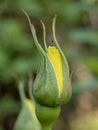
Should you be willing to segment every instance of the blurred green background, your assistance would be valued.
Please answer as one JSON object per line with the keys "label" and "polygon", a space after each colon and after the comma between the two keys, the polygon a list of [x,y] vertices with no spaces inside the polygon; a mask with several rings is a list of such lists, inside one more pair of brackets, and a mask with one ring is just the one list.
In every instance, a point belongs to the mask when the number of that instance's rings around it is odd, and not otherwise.
{"label": "blurred green background", "polygon": [[42,29],[40,19],[44,20],[47,30],[47,41],[48,45],[53,45],[52,38],[52,32],[51,27],[52,19],[56,13],[57,14],[56,31],[56,35],[60,45],[68,60],[70,68],[70,75],[72,82],[72,89],[73,91],[72,98],[68,104],[62,107],[61,114],[59,118],[55,123],[52,130],[98,130],[98,0],[62,0],[58,1],[54,0],[0,0],[0,130],[13,130],[13,126],[18,114],[21,107],[20,100],[16,83],[13,77],[14,74],[21,75],[26,75],[31,71],[35,78],[37,69],[40,64],[40,56],[34,44],[29,25],[27,19],[22,10],[24,9],[29,15],[36,29],[37,34],[39,41],[43,47],[42,36]]}

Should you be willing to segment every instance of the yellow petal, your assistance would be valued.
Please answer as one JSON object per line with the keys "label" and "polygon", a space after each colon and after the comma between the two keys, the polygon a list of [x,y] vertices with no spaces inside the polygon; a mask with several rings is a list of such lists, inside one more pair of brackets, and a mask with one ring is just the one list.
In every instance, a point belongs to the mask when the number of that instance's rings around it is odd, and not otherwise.
{"label": "yellow petal", "polygon": [[26,101],[33,115],[35,120],[37,120],[35,113],[35,105],[33,101],[29,99],[26,99]]}
{"label": "yellow petal", "polygon": [[60,94],[62,93],[63,85],[63,74],[62,63],[62,59],[58,49],[57,49],[53,46],[49,46],[47,50],[47,53],[52,64],[54,68],[54,70],[56,74],[59,88]]}

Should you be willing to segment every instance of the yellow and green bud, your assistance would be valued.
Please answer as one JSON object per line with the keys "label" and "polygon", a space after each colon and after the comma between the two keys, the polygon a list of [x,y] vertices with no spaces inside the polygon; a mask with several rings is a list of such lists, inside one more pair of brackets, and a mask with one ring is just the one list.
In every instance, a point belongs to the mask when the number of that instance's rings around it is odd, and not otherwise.
{"label": "yellow and green bud", "polygon": [[22,108],[16,122],[14,128],[14,130],[41,130],[41,126],[36,116],[35,111],[35,104],[36,103],[32,102],[33,101],[29,99],[25,99],[22,103]]}
{"label": "yellow and green bud", "polygon": [[[22,106],[21,109],[21,110],[17,119],[14,126],[14,130],[42,130],[41,126],[36,116],[36,112],[35,114],[36,108],[36,104],[34,100],[33,101],[33,97],[32,99],[28,99],[25,94],[24,87],[25,84],[24,79],[20,79],[19,81],[18,79],[18,85],[19,93],[21,101]],[[29,86],[31,89],[31,86],[29,82]]]}
{"label": "yellow and green bud", "polygon": [[71,95],[71,87],[69,74],[69,70],[68,63],[65,56],[64,55],[56,39],[55,32],[55,25],[56,17],[54,17],[52,25],[53,37],[53,39],[55,46],[51,46],[47,47],[46,42],[46,32],[45,27],[42,21],[43,31],[43,36],[45,48],[45,50],[42,48],[37,39],[37,38],[34,26],[32,25],[28,16],[27,15],[30,25],[31,29],[35,44],[42,57],[39,70],[37,74],[36,78],[34,82],[33,89],[33,94],[35,98],[36,102],[42,105],[49,106],[56,106],[64,104],[70,99]]}

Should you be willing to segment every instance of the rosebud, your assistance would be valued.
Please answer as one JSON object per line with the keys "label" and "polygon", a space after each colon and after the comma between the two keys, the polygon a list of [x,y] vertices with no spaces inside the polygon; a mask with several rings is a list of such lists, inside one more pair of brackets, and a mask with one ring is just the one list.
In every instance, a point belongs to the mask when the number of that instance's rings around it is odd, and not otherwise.
{"label": "rosebud", "polygon": [[45,48],[45,50],[42,48],[37,39],[37,38],[34,26],[32,25],[28,16],[27,15],[30,25],[31,29],[35,44],[42,57],[39,70],[37,74],[36,78],[34,82],[33,90],[33,94],[35,98],[36,102],[42,105],[49,106],[55,106],[59,105],[64,104],[68,101],[71,96],[71,87],[69,73],[69,69],[68,64],[66,58],[63,53],[56,39],[55,34],[55,25],[56,17],[54,17],[52,26],[53,34],[53,39],[55,46],[49,46],[47,49],[46,40],[46,32],[45,27],[42,21],[43,31],[43,36]]}
{"label": "rosebud", "polygon": [[22,103],[22,108],[19,115],[14,127],[14,130],[41,130],[41,126],[36,116],[35,111],[35,104],[32,100],[28,99],[25,99]]}

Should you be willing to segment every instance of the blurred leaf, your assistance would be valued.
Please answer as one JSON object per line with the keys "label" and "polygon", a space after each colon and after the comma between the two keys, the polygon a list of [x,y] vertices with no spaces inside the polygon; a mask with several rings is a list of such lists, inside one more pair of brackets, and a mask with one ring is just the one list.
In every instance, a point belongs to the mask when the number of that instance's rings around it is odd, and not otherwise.
{"label": "blurred leaf", "polygon": [[0,22],[1,28],[0,34],[1,44],[0,42],[1,46],[1,47],[5,48],[5,49],[10,51],[8,52],[12,52],[16,50],[25,50],[25,51],[29,49],[29,50],[33,48],[32,43],[30,37],[29,37],[23,32],[23,28],[22,24],[17,21],[11,20],[12,19]]}
{"label": "blurred leaf", "polygon": [[19,0],[16,1],[12,0],[6,0],[8,1],[4,0],[2,1],[0,0],[0,7],[1,11],[8,10],[8,11],[12,11],[14,8],[14,11],[18,11],[16,10],[19,9]]}
{"label": "blurred leaf", "polygon": [[10,65],[10,60],[6,53],[4,53],[4,51],[0,49],[0,79],[8,81],[7,80],[11,81],[10,80],[11,77],[9,76],[11,76],[9,72],[8,72],[9,70],[8,69],[9,63]]}
{"label": "blurred leaf", "polygon": [[20,74],[24,75],[22,74],[26,74],[31,71],[32,71],[33,67],[33,61],[34,63],[33,59],[31,60],[32,59],[28,59],[18,58],[20,59],[16,59],[12,64],[11,67],[11,71],[16,73]]}
{"label": "blurred leaf", "polygon": [[73,3],[65,4],[64,6],[62,3],[62,8],[59,9],[61,9],[59,13],[62,13],[63,16],[67,18],[67,20],[68,20],[72,23],[80,21],[81,18],[83,13],[88,11],[89,9],[89,7],[84,4],[82,4],[78,2],[76,4],[75,2]]}
{"label": "blurred leaf", "polygon": [[98,74],[98,58],[96,57],[89,57],[87,58],[83,58],[83,62],[90,68],[90,70],[96,74]]}
{"label": "blurred leaf", "polygon": [[[4,97],[0,99],[0,118],[2,114],[2,116],[6,116],[8,114],[17,113],[18,112],[20,107],[19,102],[15,101],[14,99],[7,95],[5,96]],[[14,108],[14,109],[13,110],[13,108]]]}
{"label": "blurred leaf", "polygon": [[74,30],[69,32],[69,38],[73,39],[71,40],[79,41],[79,43],[87,43],[93,45],[97,45],[98,47],[98,31],[89,29],[84,30],[82,29],[80,30]]}
{"label": "blurred leaf", "polygon": [[91,4],[91,5],[95,3],[97,0],[81,0],[82,2],[87,4]]}
{"label": "blurred leaf", "polygon": [[98,88],[98,79],[97,78],[93,78],[88,80],[83,81],[79,81],[73,84],[73,95],[78,94],[86,90],[93,89],[91,90]]}
{"label": "blurred leaf", "polygon": [[1,38],[0,47],[0,77],[7,79],[9,79],[8,77],[12,76],[11,75],[11,73],[25,74],[29,72],[30,71],[35,71],[37,69],[37,65],[39,60],[39,54],[33,43],[33,39],[27,35],[23,32],[23,27],[20,22],[9,19],[11,20],[1,21],[0,22],[0,30],[1,28],[0,35],[0,40]]}
{"label": "blurred leaf", "polygon": [[0,130],[4,130],[2,125],[0,125]]}
{"label": "blurred leaf", "polygon": [[[33,0],[24,0],[24,2],[22,1],[20,1],[20,5],[22,9],[24,9],[31,14],[36,15],[37,16],[42,14],[43,10],[41,6],[41,4],[40,4],[35,0],[31,1]],[[41,2],[40,1],[40,3],[41,3]]]}
{"label": "blurred leaf", "polygon": [[6,67],[6,65],[7,67],[9,63],[9,59],[6,53],[3,53],[5,52],[0,49],[0,69],[2,69]]}
{"label": "blurred leaf", "polygon": [[[84,3],[79,1],[75,1],[74,0],[70,1],[58,1],[60,2],[52,1],[44,1],[45,7],[47,8],[45,8],[47,12],[45,12],[50,14],[50,16],[52,12],[53,15],[54,14],[56,13],[60,15],[60,18],[62,15],[63,20],[66,20],[68,24],[74,24],[80,22],[78,23],[82,22],[83,18],[84,18],[85,14],[89,14],[93,8],[91,4],[91,6],[87,4],[84,2]],[[49,11],[47,10],[51,9],[51,13]]]}
{"label": "blurred leaf", "polygon": [[23,0],[25,1],[20,0],[14,1],[16,0],[6,0],[8,1],[4,0],[2,1],[0,1],[0,8],[2,12],[6,10],[9,12],[11,11],[16,12],[22,11],[22,9],[24,9],[30,13],[34,15],[38,15],[41,14],[41,13],[43,10],[40,5],[39,2],[38,4],[36,0]]}

